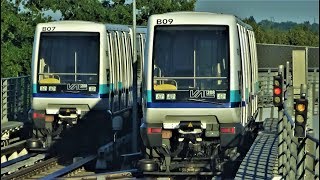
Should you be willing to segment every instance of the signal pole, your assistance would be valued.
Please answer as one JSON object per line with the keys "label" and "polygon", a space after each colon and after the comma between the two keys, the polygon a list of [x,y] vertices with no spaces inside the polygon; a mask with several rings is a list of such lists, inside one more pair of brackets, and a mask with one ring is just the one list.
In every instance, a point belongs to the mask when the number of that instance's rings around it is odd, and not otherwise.
{"label": "signal pole", "polygon": [[137,128],[138,128],[137,123],[138,122],[137,115],[137,63],[136,44],[136,0],[133,0],[133,36],[132,34],[133,40],[133,98],[132,121],[132,153],[137,152],[137,141],[138,137]]}

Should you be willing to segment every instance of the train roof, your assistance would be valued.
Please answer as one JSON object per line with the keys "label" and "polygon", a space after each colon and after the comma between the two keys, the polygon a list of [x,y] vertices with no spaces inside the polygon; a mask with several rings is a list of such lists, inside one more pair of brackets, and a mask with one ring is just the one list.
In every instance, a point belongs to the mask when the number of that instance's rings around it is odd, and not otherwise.
{"label": "train roof", "polygon": [[239,18],[236,16],[232,14],[217,13],[209,12],[204,12],[186,11],[179,11],[175,12],[171,12],[160,14],[151,15],[154,16],[159,17],[163,16],[178,17],[185,17],[188,22],[196,16],[200,17],[202,19],[217,18],[217,16],[220,20],[222,18],[229,22],[231,21],[236,22],[247,28],[252,30],[253,28],[249,25],[245,23]]}
{"label": "train roof", "polygon": [[60,21],[55,21],[43,23],[38,23],[41,24],[46,24],[44,25],[51,24],[78,24],[76,25],[80,24],[87,25],[85,24],[90,25],[96,24],[101,25],[103,24],[101,23],[90,21],[74,20],[62,20]]}
{"label": "train roof", "polygon": [[130,26],[118,24],[106,24],[107,31],[108,30],[116,30],[129,32],[132,30],[128,27]]}

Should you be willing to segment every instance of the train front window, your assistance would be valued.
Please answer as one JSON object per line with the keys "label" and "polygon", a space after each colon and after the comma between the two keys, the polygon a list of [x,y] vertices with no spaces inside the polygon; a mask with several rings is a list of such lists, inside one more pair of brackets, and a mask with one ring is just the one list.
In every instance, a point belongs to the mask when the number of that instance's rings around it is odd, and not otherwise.
{"label": "train front window", "polygon": [[156,26],[155,29],[153,61],[153,65],[154,69],[153,74],[154,92],[163,91],[175,91],[177,100],[186,100],[192,98],[207,98],[207,100],[227,100],[227,92],[229,88],[229,33],[228,26],[188,26]]}
{"label": "train front window", "polygon": [[93,32],[42,32],[41,34],[39,51],[38,62],[38,80],[39,84],[49,84],[54,83],[62,85],[71,84],[98,84],[99,58],[100,46],[99,48],[100,37],[99,33]]}

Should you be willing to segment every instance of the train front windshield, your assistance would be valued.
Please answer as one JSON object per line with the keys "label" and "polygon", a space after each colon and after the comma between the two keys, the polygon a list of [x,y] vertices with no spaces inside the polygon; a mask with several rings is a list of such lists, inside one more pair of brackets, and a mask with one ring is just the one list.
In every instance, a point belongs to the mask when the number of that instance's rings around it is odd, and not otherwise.
{"label": "train front windshield", "polygon": [[[65,87],[58,88],[62,91],[67,89],[67,84],[70,90],[81,89],[80,86],[86,87],[91,84],[98,84],[99,58],[100,46],[99,48],[100,37],[99,33],[91,32],[41,32],[38,62],[38,84],[53,84],[64,85]],[[82,86],[74,85],[74,84],[79,84]]]}
{"label": "train front windshield", "polygon": [[228,101],[229,79],[229,31],[228,26],[189,26],[156,26],[153,48],[153,89],[154,93],[153,97],[155,101],[164,101],[169,100],[180,101],[184,101],[204,99],[207,101]]}

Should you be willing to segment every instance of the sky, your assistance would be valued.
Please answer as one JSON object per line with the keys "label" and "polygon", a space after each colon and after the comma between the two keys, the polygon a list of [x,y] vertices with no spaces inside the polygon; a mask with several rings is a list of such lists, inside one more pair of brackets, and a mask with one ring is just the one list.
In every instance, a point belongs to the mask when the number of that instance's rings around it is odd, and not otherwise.
{"label": "sky", "polygon": [[[277,22],[284,22],[291,21],[301,23],[306,21],[319,23],[319,0],[197,0],[195,7],[195,11],[214,12],[233,14],[241,18],[253,16],[257,22],[267,19]],[[54,19],[58,19],[62,16],[60,12],[54,13],[51,11],[47,11],[46,14],[54,17]],[[130,4],[133,0],[127,0]]]}
{"label": "sky", "polygon": [[301,23],[306,21],[319,23],[319,0],[197,0],[195,11],[216,12],[224,13],[233,14],[241,18],[253,16],[257,22],[265,19],[272,20],[276,22],[282,22],[291,21]]}

